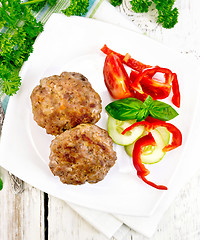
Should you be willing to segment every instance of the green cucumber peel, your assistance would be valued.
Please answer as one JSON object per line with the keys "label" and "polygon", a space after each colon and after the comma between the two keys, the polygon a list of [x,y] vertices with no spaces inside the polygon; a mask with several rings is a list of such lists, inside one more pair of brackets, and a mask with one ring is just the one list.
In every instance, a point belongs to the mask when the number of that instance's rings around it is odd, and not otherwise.
{"label": "green cucumber peel", "polygon": [[148,96],[144,102],[141,101],[135,98],[127,98],[114,101],[108,104],[105,108],[108,113],[114,118],[118,120],[124,121],[126,120],[137,119],[137,121],[141,121],[145,119],[148,115],[157,119],[164,121],[168,121],[178,116],[178,114],[176,110],[168,104],[157,100],[153,100],[151,96]]}

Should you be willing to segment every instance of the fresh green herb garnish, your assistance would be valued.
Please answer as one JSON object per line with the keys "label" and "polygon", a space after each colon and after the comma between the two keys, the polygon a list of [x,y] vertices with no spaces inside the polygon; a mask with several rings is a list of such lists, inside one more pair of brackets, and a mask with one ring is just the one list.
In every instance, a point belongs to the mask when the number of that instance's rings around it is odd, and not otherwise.
{"label": "fresh green herb garnish", "polygon": [[122,4],[122,0],[111,0],[111,4],[116,7],[117,6],[118,6]]}
{"label": "fresh green herb garnish", "polygon": [[135,98],[124,98],[126,99],[117,100],[113,102],[112,102],[105,107],[106,111],[114,118],[122,121],[127,120],[136,119],[138,114],[141,109],[142,103],[143,102]]}
{"label": "fresh green herb garnish", "polygon": [[55,5],[57,2],[57,0],[29,0],[27,1],[22,3],[22,4],[27,5],[29,5],[32,10],[36,12],[38,12],[47,4],[51,7]]}
{"label": "fresh green herb garnish", "polygon": [[1,178],[0,179],[0,192],[3,188],[3,182]]}
{"label": "fresh green herb garnish", "polygon": [[118,120],[124,121],[126,120],[137,119],[137,121],[141,121],[143,120],[149,115],[157,119],[165,121],[169,121],[179,115],[178,114],[175,109],[174,109],[169,105],[163,102],[156,100],[155,101],[150,97],[152,96],[148,96],[144,102],[144,103],[141,101],[135,98],[127,98],[114,101],[107,105],[105,109],[112,117]]}
{"label": "fresh green herb garnish", "polygon": [[174,108],[173,108],[169,105],[163,102],[156,100],[154,100],[149,109],[149,115],[157,119],[163,120],[164,121],[168,121],[178,116],[178,114]]}
{"label": "fresh green herb garnish", "polygon": [[171,0],[165,1],[154,0],[154,2],[158,11],[158,17],[157,22],[161,24],[165,28],[173,28],[178,21],[178,9],[173,7],[175,0]]}
{"label": "fresh green herb garnish", "polygon": [[69,7],[62,11],[65,15],[70,16],[74,15],[79,16],[85,15],[88,11],[89,4],[89,0],[71,0],[70,5]]}
{"label": "fresh green herb garnish", "polygon": [[130,2],[132,6],[132,10],[138,13],[148,12],[149,11],[149,7],[154,3],[156,8],[158,12],[158,15],[157,22],[161,24],[165,28],[173,28],[178,21],[178,9],[173,7],[175,0],[131,0]]}
{"label": "fresh green herb garnish", "polygon": [[23,64],[23,62],[27,60],[30,54],[33,50],[33,44],[37,36],[43,29],[42,24],[37,22],[34,16],[32,15],[31,10],[24,5],[20,4],[20,0],[1,0],[2,5],[0,8],[0,28],[2,31],[0,34],[0,93],[2,92],[10,96],[16,93],[19,88],[21,84],[21,80],[19,76],[19,72]]}
{"label": "fresh green herb garnish", "polygon": [[130,2],[132,6],[132,10],[137,13],[139,13],[148,12],[149,8],[150,5],[151,7],[152,1],[150,0],[134,0],[130,1]]}
{"label": "fresh green herb garnish", "polygon": [[[33,50],[33,45],[35,40],[39,33],[43,31],[43,27],[41,23],[36,20],[31,11],[38,11],[47,4],[50,6],[54,6],[58,0],[29,0],[25,2],[21,3],[21,0],[1,0],[0,11],[0,96],[3,92],[7,95],[11,96],[16,93],[19,89],[21,84],[21,79],[19,75],[19,72],[23,64],[28,58],[30,54]],[[89,4],[89,0],[71,0],[70,6],[62,12],[68,16],[75,15],[80,16],[86,14],[88,10]]]}
{"label": "fresh green herb garnish", "polygon": [[[149,10],[149,7],[153,5],[151,4],[154,3],[155,7],[156,8],[158,12],[157,23],[161,24],[163,27],[168,29],[173,28],[178,21],[178,15],[179,13],[177,8],[173,8],[173,7],[175,0],[130,0],[130,3],[132,7],[132,10],[137,13],[142,13],[146,12],[146,14]],[[122,0],[111,0],[111,4],[114,6],[119,6],[122,2]]]}

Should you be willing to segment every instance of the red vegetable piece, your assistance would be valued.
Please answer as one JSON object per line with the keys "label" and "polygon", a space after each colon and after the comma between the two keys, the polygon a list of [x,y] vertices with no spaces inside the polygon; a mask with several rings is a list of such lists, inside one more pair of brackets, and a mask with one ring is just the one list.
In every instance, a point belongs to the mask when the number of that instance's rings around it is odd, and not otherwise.
{"label": "red vegetable piece", "polygon": [[111,53],[113,53],[119,57],[121,61],[127,65],[129,67],[140,72],[141,71],[147,68],[149,68],[152,66],[144,64],[130,57],[130,54],[128,58],[127,56],[129,55],[123,55],[114,51],[107,47],[106,43],[101,49],[101,50],[104,54],[109,55]]}
{"label": "red vegetable piece", "polygon": [[160,120],[152,117],[150,116],[146,116],[148,117],[144,120],[150,123],[156,123],[154,122],[159,123],[160,121],[161,124],[165,122],[165,121]]}
{"label": "red vegetable piece", "polygon": [[[162,68],[157,66],[151,68],[145,69],[141,72],[138,75],[138,76],[132,84],[131,87],[140,93],[143,94],[144,92],[142,88],[141,83],[142,79],[144,82],[146,77],[146,81],[149,81],[153,87],[160,87],[163,91],[165,86],[166,89],[170,89],[169,93],[171,90],[171,84],[173,80],[173,74],[170,69],[164,68]],[[153,80],[153,76],[157,73],[164,73],[165,81],[166,82],[162,83],[154,79]]]}
{"label": "red vegetable piece", "polygon": [[[180,107],[180,95],[179,86],[176,74],[171,72],[172,71],[166,68],[162,68],[158,66],[154,67],[142,63],[132,58],[129,54],[123,55],[112,50],[105,45],[100,50],[107,55],[111,54],[115,54],[122,61],[120,62],[125,64],[135,71],[131,71],[130,78],[129,77],[130,82],[127,85],[132,94],[132,96],[140,100],[144,101],[149,94],[154,100],[159,99],[163,99],[167,98],[172,90],[173,94],[172,98],[172,102],[176,107]],[[163,73],[166,81],[162,82],[158,79],[155,79],[154,75],[157,73]]]}
{"label": "red vegetable piece", "polygon": [[124,130],[123,129],[122,135],[123,135],[129,131],[130,131],[135,127],[142,125],[144,125],[146,130],[149,132],[150,132],[152,128],[152,124],[150,122],[146,121],[142,121],[140,122],[136,122],[132,124],[132,125],[128,127]]}
{"label": "red vegetable piece", "polygon": [[179,108],[180,106],[180,94],[179,85],[177,77],[178,76],[174,73],[173,72],[174,76],[172,83],[172,90],[173,94],[172,98],[172,102],[175,106]]}
{"label": "red vegetable piece", "polygon": [[115,99],[119,99],[131,97],[132,95],[127,84],[129,81],[129,77],[119,57],[113,53],[112,53],[108,55],[107,54],[104,64],[103,73],[104,77],[104,81],[107,88],[111,96]]}
{"label": "red vegetable piece", "polygon": [[156,185],[156,184],[152,182],[147,180],[146,177],[150,172],[148,169],[147,170],[141,160],[141,155],[145,146],[152,145],[152,146],[156,145],[155,141],[150,132],[149,134],[144,136],[136,141],[133,151],[133,164],[137,172],[138,177],[140,177],[144,182],[153,187],[160,190],[167,190],[167,187],[162,185]]}
{"label": "red vegetable piece", "polygon": [[158,99],[164,99],[168,97],[171,91],[171,85],[169,84],[163,83],[156,81],[153,79],[148,77],[144,77],[141,82],[141,85],[144,92],[149,95],[155,100]]}
{"label": "red vegetable piece", "polygon": [[158,122],[159,123],[154,122],[156,123],[152,123],[154,129],[155,128],[159,126],[162,126],[167,128],[167,129],[172,135],[172,139],[171,144],[166,145],[163,149],[164,152],[170,151],[180,146],[181,144],[182,146],[182,134],[181,132],[177,127],[170,123],[162,122],[164,123]]}
{"label": "red vegetable piece", "polygon": [[140,82],[143,93],[141,93],[137,92],[134,88],[135,82],[138,77],[140,73],[132,70],[130,74],[130,81],[129,86],[130,84],[131,89],[135,90],[137,93],[136,97],[141,100],[145,100],[148,95],[150,95],[154,100],[159,99],[164,99],[168,97],[171,91],[171,86],[172,85],[163,83],[151,78],[150,76],[144,76],[141,80]]}
{"label": "red vegetable piece", "polygon": [[[130,90],[132,93],[134,98],[136,98],[142,101],[145,101],[146,97],[147,99],[148,94],[144,93],[142,94],[137,91],[131,87],[132,83],[134,82],[137,77],[139,73],[139,72],[134,70],[134,71],[132,70],[130,74],[130,76],[129,80],[130,80],[128,85],[129,85]],[[154,97],[153,99],[155,100]]]}
{"label": "red vegetable piece", "polygon": [[149,132],[157,127],[161,126],[166,127],[168,131],[172,134],[172,140],[170,144],[166,145],[163,149],[164,152],[170,151],[178,147],[182,144],[182,134],[180,130],[177,127],[170,123],[165,123],[167,122],[156,119],[147,117],[145,121],[137,122],[133,124],[127,128],[121,133],[124,134],[129,131],[133,129],[135,127],[140,125],[144,125],[146,130],[147,131]]}

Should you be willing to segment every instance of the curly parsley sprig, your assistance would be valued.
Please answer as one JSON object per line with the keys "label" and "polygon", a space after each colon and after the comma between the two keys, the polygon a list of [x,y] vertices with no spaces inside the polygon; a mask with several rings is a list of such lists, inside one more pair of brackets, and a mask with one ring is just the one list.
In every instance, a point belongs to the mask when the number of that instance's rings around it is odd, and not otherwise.
{"label": "curly parsley sprig", "polygon": [[155,5],[156,10],[157,8],[158,14],[157,23],[161,24],[164,28],[169,28],[167,29],[173,28],[178,21],[178,9],[173,7],[175,0],[132,0],[130,2],[132,6],[132,10],[138,13],[148,12],[149,10],[149,8],[152,4],[153,2]]}
{"label": "curly parsley sprig", "polygon": [[112,5],[116,7],[117,6],[121,5],[122,4],[122,0],[112,0],[110,1]]}
{"label": "curly parsley sprig", "polygon": [[26,0],[28,1],[21,3],[25,5],[29,5],[29,6],[33,11],[38,12],[44,7],[48,4],[50,7],[54,6],[57,2],[57,0]]}
{"label": "curly parsley sprig", "polygon": [[89,4],[89,0],[71,0],[70,2],[70,6],[64,10],[62,11],[65,15],[70,16],[74,15],[79,16],[85,15],[88,11]]}
{"label": "curly parsley sprig", "polygon": [[31,10],[22,4],[20,4],[20,0],[1,0],[2,5],[0,8],[0,14],[1,18],[0,22],[0,26],[2,29],[0,36],[0,92],[11,96],[17,92],[21,84],[21,79],[19,76],[19,72],[23,64],[28,58],[30,54],[33,50],[33,44],[35,39],[38,35],[43,29],[42,24],[36,21],[35,17],[32,15]]}
{"label": "curly parsley sprig", "polygon": [[[175,0],[130,0],[131,7],[134,12],[139,13],[146,13],[149,11],[149,7],[153,5],[151,4],[154,3],[156,8],[158,12],[157,23],[161,24],[164,28],[173,28],[178,21],[178,17],[179,13],[177,8],[173,8],[173,7]],[[123,0],[110,0],[111,4],[116,7],[117,6],[121,5],[122,1]]]}
{"label": "curly parsley sprig", "polygon": [[[47,4],[51,7],[57,3],[57,0],[28,0],[22,3],[21,0],[1,0],[0,9],[0,95],[4,94],[11,96],[16,93],[19,89],[21,85],[21,79],[19,75],[19,72],[23,64],[28,58],[30,54],[33,50],[33,45],[35,40],[39,33],[43,31],[43,26],[41,22],[38,22],[32,13],[32,11],[39,11]],[[70,0],[70,6],[62,12],[68,16],[75,15],[80,16],[86,14],[88,10],[89,4],[89,0]]]}
{"label": "curly parsley sprig", "polygon": [[157,22],[161,24],[165,28],[173,28],[178,21],[178,15],[179,13],[177,8],[173,8],[173,7],[175,0],[169,0],[165,1],[157,0],[153,0],[155,4],[158,11],[158,17]]}

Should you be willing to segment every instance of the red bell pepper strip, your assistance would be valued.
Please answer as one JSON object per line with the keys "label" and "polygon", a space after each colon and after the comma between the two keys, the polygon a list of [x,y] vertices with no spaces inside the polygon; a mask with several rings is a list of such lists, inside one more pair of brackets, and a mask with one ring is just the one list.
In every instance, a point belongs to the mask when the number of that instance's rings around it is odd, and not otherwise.
{"label": "red bell pepper strip", "polygon": [[[148,94],[144,93],[142,94],[137,91],[131,87],[132,84],[138,76],[139,72],[134,70],[134,71],[132,70],[130,74],[129,82],[128,86],[129,85],[130,90],[132,93],[134,98],[136,98],[142,101],[145,101],[146,97],[147,99]],[[152,98],[155,100],[153,97]]]}
{"label": "red bell pepper strip", "polygon": [[146,116],[148,117],[144,120],[150,123],[156,123],[154,122],[159,123],[160,121],[161,124],[165,122],[165,121],[154,118],[150,116]]}
{"label": "red bell pepper strip", "polygon": [[177,128],[173,125],[164,121],[159,120],[148,116],[145,121],[137,122],[133,124],[127,128],[121,133],[124,134],[128,131],[132,130],[135,127],[140,125],[144,125],[146,130],[150,133],[149,134],[142,137],[136,141],[134,146],[133,153],[133,162],[134,166],[137,171],[137,174],[144,182],[153,187],[162,190],[167,190],[167,187],[166,187],[162,185],[156,185],[156,184],[152,182],[147,180],[146,177],[150,172],[145,167],[141,160],[141,156],[143,149],[143,147],[150,145],[155,146],[156,143],[150,131],[155,128],[159,126],[161,126],[166,127],[168,131],[172,134],[172,139],[171,144],[166,145],[163,149],[164,152],[169,151],[181,145],[182,143],[182,135],[179,129]]}
{"label": "red bell pepper strip", "polygon": [[162,150],[165,152],[170,151],[178,147],[182,144],[182,136],[181,132],[177,127],[170,123],[166,123],[165,121],[157,120],[152,120],[153,118],[150,119],[148,123],[148,117],[145,121],[137,122],[133,124],[127,128],[121,133],[124,134],[129,131],[133,129],[135,127],[140,125],[144,125],[146,130],[147,131],[149,132],[157,127],[161,126],[166,127],[168,131],[172,134],[172,138],[171,143],[165,146]]}
{"label": "red bell pepper strip", "polygon": [[[170,86],[172,82],[174,77],[173,73],[169,69],[165,68],[162,68],[157,66],[155,67],[154,67],[142,70],[143,71],[139,73],[138,76],[132,84],[131,87],[140,93],[143,94],[144,92],[141,85],[141,81],[147,76],[152,78],[152,84],[156,86],[165,86],[171,90],[171,86]],[[164,73],[165,80],[164,84],[161,83],[154,79],[153,80],[153,76],[157,73]]]}
{"label": "red bell pepper strip", "polygon": [[[149,116],[144,120],[152,124],[152,128],[155,129],[157,127],[161,126],[166,127],[168,131],[172,134],[172,139],[171,144],[166,145],[163,149],[164,152],[166,152],[174,149],[182,145],[182,134],[180,130],[177,127],[170,123],[165,123],[167,122],[157,119],[156,119],[150,116]],[[147,128],[150,129],[150,128],[151,127]]]}
{"label": "red bell pepper strip", "polygon": [[152,129],[152,123],[151,123],[147,121],[142,121],[140,122],[136,122],[131,125],[125,129],[123,130],[122,135],[123,135],[127,132],[132,130],[134,127],[141,126],[141,125],[145,126],[145,128],[149,133]]}
{"label": "red bell pepper strip", "polygon": [[[141,87],[144,93],[143,94],[138,92],[138,99],[146,99],[146,98],[149,94],[154,100],[159,99],[164,99],[168,97],[171,91],[171,85],[157,81],[148,76],[144,76],[140,81]],[[134,88],[132,86],[136,83],[134,83],[138,77],[140,73],[132,70],[130,74],[130,81],[129,86],[132,88],[130,89]]]}
{"label": "red bell pepper strip", "polygon": [[123,55],[114,51],[107,47],[106,43],[101,49],[101,50],[104,54],[109,55],[111,53],[113,53],[119,57],[121,61],[127,65],[129,67],[140,72],[141,71],[147,68],[148,68],[152,67],[150,65],[146,65],[130,57],[128,57],[125,55]]}
{"label": "red bell pepper strip", "polygon": [[132,95],[127,84],[128,84],[129,80],[129,77],[119,57],[113,53],[107,55],[104,63],[103,73],[104,77],[104,81],[107,88],[111,96],[115,99],[119,99],[131,97]]}
{"label": "red bell pepper strip", "polygon": [[172,98],[172,102],[175,106],[179,108],[180,106],[180,93],[179,86],[177,78],[177,75],[174,73],[173,72],[174,76],[172,83],[172,90],[173,94]]}
{"label": "red bell pepper strip", "polygon": [[172,135],[172,139],[171,144],[166,145],[162,150],[165,152],[170,151],[178,147],[182,144],[182,135],[179,129],[173,125],[174,124],[163,122],[164,123],[157,122],[159,123],[154,122],[156,123],[152,123],[154,129],[155,128],[159,126],[162,126],[167,128],[167,129]]}
{"label": "red bell pepper strip", "polygon": [[150,172],[148,169],[147,170],[141,160],[141,155],[144,147],[150,145],[154,146],[155,145],[156,145],[155,141],[150,132],[149,134],[144,136],[136,141],[133,151],[133,164],[136,170],[137,170],[137,174],[144,182],[153,187],[157,189],[163,190],[167,190],[167,187],[162,185],[156,185],[156,184],[152,182],[147,180],[146,177]]}
{"label": "red bell pepper strip", "polygon": [[155,100],[158,99],[163,99],[167,98],[170,94],[171,90],[171,85],[163,83],[160,83],[149,78],[145,78],[141,81],[141,85],[144,92],[149,95]]}

